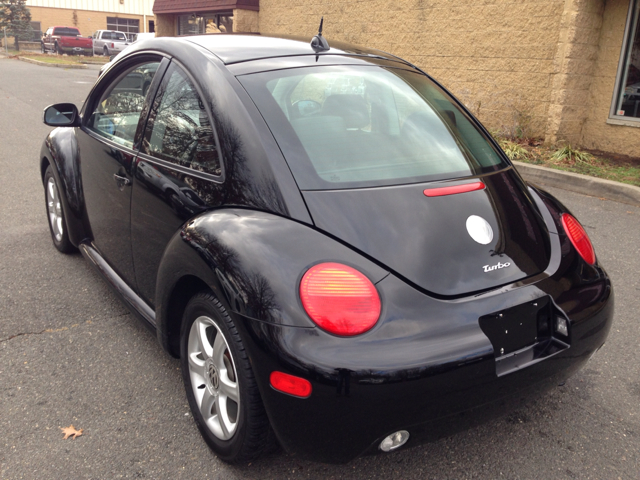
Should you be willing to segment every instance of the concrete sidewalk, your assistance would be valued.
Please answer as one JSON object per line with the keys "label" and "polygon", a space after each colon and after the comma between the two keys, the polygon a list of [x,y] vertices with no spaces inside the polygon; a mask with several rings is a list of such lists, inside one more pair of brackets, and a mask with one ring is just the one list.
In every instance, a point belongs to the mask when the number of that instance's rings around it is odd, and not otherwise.
{"label": "concrete sidewalk", "polygon": [[640,187],[617,182],[579,174],[561,171],[540,166],[513,161],[512,162],[525,180],[535,184],[550,186],[567,190],[582,194],[619,202],[640,207]]}

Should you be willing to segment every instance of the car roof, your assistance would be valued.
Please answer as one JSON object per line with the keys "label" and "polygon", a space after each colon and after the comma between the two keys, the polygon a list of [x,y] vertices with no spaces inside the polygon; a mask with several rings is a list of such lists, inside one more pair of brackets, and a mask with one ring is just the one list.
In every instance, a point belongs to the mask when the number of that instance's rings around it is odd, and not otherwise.
{"label": "car roof", "polygon": [[268,58],[307,55],[353,55],[373,57],[405,62],[394,55],[375,49],[370,49],[328,39],[330,47],[328,51],[318,52],[314,51],[310,44],[311,38],[288,36],[267,36],[256,34],[250,35],[228,34],[210,34],[181,37],[188,41],[198,45],[208,50],[219,58],[226,64],[230,64]]}

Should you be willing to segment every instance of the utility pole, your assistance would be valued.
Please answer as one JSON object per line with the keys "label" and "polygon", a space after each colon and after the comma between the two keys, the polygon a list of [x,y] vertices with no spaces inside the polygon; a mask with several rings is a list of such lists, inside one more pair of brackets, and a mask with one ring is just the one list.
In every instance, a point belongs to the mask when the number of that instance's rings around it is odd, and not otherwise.
{"label": "utility pole", "polygon": [[7,40],[6,31],[6,27],[3,27],[4,35],[4,39],[5,53],[8,53]]}

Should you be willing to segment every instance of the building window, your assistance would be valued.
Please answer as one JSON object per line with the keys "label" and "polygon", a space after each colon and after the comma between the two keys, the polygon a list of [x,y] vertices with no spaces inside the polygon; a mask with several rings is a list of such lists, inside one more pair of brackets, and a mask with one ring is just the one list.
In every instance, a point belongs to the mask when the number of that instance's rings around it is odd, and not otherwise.
{"label": "building window", "polygon": [[616,87],[611,114],[611,118],[636,121],[640,120],[640,33],[639,24],[640,0],[632,0],[630,4],[627,26],[625,33],[616,83]]}
{"label": "building window", "polygon": [[233,30],[233,17],[232,13],[223,13],[219,14],[205,14],[199,15],[195,14],[178,16],[178,36],[210,33],[231,33]]}
{"label": "building window", "polygon": [[123,32],[127,35],[128,38],[135,34],[139,33],[139,19],[133,19],[114,17],[107,17],[107,30],[113,30]]}
{"label": "building window", "polygon": [[30,22],[33,32],[33,36],[31,40],[32,41],[40,41],[42,36],[41,26],[41,22],[37,21],[32,21]]}

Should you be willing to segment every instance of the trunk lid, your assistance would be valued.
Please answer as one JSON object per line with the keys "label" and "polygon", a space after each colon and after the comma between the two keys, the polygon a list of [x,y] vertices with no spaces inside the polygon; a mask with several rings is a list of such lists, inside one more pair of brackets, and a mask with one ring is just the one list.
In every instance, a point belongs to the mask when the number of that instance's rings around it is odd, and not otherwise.
{"label": "trunk lid", "polygon": [[[316,226],[383,264],[396,274],[420,288],[438,296],[447,297],[461,296],[508,284],[542,272],[548,266],[550,255],[549,233],[525,185],[511,168],[484,177],[454,181],[359,189],[302,192]],[[428,197],[423,193],[425,189],[464,184],[479,180],[486,185],[485,189],[451,195]],[[486,224],[473,216],[486,220],[492,232],[492,239],[488,240]],[[473,240],[472,233],[483,243]]]}

